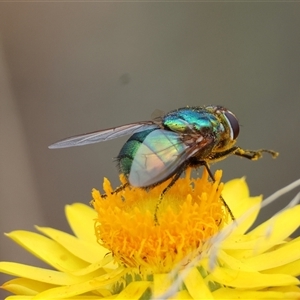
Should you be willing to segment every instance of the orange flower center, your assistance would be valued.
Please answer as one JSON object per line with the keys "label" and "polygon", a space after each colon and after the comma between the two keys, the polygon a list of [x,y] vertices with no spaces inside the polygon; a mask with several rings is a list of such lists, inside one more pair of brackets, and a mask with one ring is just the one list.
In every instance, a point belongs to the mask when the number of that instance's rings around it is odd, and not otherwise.
{"label": "orange flower center", "polygon": [[188,170],[185,177],[178,180],[164,196],[157,214],[159,225],[154,222],[154,211],[162,191],[169,184],[169,180],[147,191],[142,189],[128,187],[117,193],[111,194],[112,189],[108,180],[104,180],[104,190],[108,197],[102,198],[98,190],[92,190],[93,205],[98,214],[95,227],[98,242],[112,252],[116,261],[128,267],[134,267],[147,274],[169,272],[176,267],[182,267],[197,255],[199,255],[204,244],[210,237],[216,234],[227,220],[228,214],[220,197],[223,186],[220,182],[222,171],[217,171],[215,175],[216,180],[214,183],[208,180],[208,174],[205,169],[202,177],[197,179],[190,179],[190,170]]}

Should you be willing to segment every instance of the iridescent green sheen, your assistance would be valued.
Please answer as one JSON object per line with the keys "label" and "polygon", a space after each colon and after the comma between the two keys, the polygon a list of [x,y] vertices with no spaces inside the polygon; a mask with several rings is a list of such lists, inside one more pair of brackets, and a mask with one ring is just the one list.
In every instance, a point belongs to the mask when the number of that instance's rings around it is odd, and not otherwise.
{"label": "iridescent green sheen", "polygon": [[197,107],[191,107],[193,108],[185,107],[187,108],[182,108],[169,113],[163,118],[163,122],[164,126],[173,131],[181,133],[190,133],[191,131],[195,132],[196,131],[202,134],[217,133],[224,130],[224,128],[220,122],[217,116],[213,114],[205,108]]}

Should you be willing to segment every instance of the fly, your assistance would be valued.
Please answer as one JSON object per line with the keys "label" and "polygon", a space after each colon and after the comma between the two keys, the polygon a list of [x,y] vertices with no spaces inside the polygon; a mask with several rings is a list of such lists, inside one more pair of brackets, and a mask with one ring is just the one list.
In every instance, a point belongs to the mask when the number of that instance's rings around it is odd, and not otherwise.
{"label": "fly", "polygon": [[[154,218],[158,224],[157,215],[158,209],[165,193],[169,190],[188,167],[195,168],[202,166],[206,168],[212,181],[216,181],[209,167],[209,164],[222,160],[232,154],[252,160],[256,160],[262,157],[263,152],[270,153],[274,159],[278,156],[277,152],[265,149],[253,150],[247,150],[235,145],[240,129],[238,121],[235,115],[225,107],[214,105],[199,107],[185,107],[170,112],[152,121],[143,121],[70,137],[48,146],[52,149],[79,146],[101,142],[131,134],[131,136],[121,149],[117,159],[119,171],[124,174],[127,182],[115,190],[114,193],[118,192],[128,186],[143,188],[151,188],[171,178],[169,185],[163,190],[156,206]],[[234,217],[225,201],[221,198],[233,221]]]}

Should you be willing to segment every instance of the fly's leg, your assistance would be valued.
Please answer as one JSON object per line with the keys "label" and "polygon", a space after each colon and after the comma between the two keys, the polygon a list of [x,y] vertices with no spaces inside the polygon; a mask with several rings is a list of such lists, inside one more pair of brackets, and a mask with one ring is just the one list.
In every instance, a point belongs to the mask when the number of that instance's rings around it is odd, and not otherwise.
{"label": "fly's leg", "polygon": [[[246,150],[236,146],[233,147],[223,152],[217,152],[210,156],[210,160],[216,160],[221,159],[228,156],[232,154],[252,160],[257,160],[261,158],[263,154],[263,153],[267,153],[271,154],[273,158],[276,158],[279,154],[278,152],[271,150],[266,149],[252,150]],[[229,213],[233,221],[234,220],[235,220],[234,216],[232,212],[222,196],[220,196],[221,200]],[[209,168],[208,164],[204,161],[200,164],[204,165],[209,175],[213,182],[215,182],[215,181],[214,177]]]}
{"label": "fly's leg", "polygon": [[239,156],[252,160],[257,160],[261,158],[263,154],[263,153],[267,153],[271,154],[273,158],[276,158],[279,154],[278,152],[271,150],[264,149],[254,150],[248,150],[237,147],[237,149],[232,153],[235,155]]}
{"label": "fly's leg", "polygon": [[[129,183],[127,182],[118,187],[112,192],[111,193],[111,194],[115,194],[120,192],[121,191],[122,191],[129,186]],[[106,198],[107,196],[107,194],[103,194],[102,196],[101,194],[101,198]]]}
{"label": "fly's leg", "polygon": [[[216,160],[221,159],[228,156],[232,154],[252,160],[257,160],[262,157],[262,153],[267,153],[271,154],[274,159],[280,154],[278,152],[271,150],[266,149],[252,150],[245,150],[239,147],[235,146],[223,152],[217,152],[210,156],[210,160]],[[157,214],[161,203],[165,194],[174,184],[179,178],[183,171],[189,166],[193,167],[197,167],[203,165],[206,169],[212,181],[215,182],[215,179],[206,161],[191,160],[186,163],[182,165],[175,175],[173,177],[170,183],[162,192],[156,204],[154,215],[154,220],[156,225],[158,225],[158,219]],[[236,220],[230,208],[222,196],[220,194],[220,198],[233,221]],[[122,185],[120,188],[122,189]]]}
{"label": "fly's leg", "polygon": [[188,165],[189,164],[183,164],[181,167],[173,177],[171,181],[168,186],[164,189],[160,195],[160,196],[156,204],[154,214],[154,221],[156,225],[159,225],[157,214],[159,209],[159,207],[162,201],[164,196],[168,190],[172,187],[179,178],[184,170],[185,170]]}
{"label": "fly's leg", "polygon": [[[170,183],[162,192],[156,204],[154,215],[154,220],[156,225],[159,225],[157,214],[159,209],[159,207],[162,201],[164,196],[168,190],[172,187],[179,178],[184,170],[189,166],[193,166],[193,163],[189,162],[187,163],[182,165],[180,169],[178,171],[173,177]],[[202,162],[197,161],[197,166],[199,166],[203,165],[206,169],[212,181],[215,182],[215,179],[208,165],[205,161],[200,161]],[[220,198],[233,221],[235,220],[235,218],[230,208],[227,204],[222,196],[220,194]]]}
{"label": "fly's leg", "polygon": [[[233,222],[235,219],[235,218],[230,208],[222,196],[221,194],[220,197],[220,198],[229,214]],[[207,163],[204,160],[203,164],[207,171],[209,175],[213,182],[215,182],[215,180],[214,176],[211,171]]]}

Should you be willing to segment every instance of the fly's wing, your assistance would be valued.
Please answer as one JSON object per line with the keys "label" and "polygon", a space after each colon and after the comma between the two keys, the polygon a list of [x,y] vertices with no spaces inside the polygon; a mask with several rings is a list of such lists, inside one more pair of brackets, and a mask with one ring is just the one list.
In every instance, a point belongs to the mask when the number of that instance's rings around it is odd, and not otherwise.
{"label": "fly's wing", "polygon": [[196,152],[200,150],[195,143],[188,145],[181,140],[181,136],[174,132],[159,129],[150,132],[139,146],[133,158],[128,179],[129,183],[133,186],[140,187],[148,187],[157,184],[166,180],[176,173],[176,170],[190,157]]}
{"label": "fly's wing", "polygon": [[49,149],[65,148],[69,147],[80,146],[96,143],[113,139],[126,135],[132,134],[146,129],[158,128],[158,125],[154,125],[153,121],[145,121],[141,122],[133,123],[117,127],[101,130],[84,134],[78,135],[64,139],[53,144],[49,146]]}

